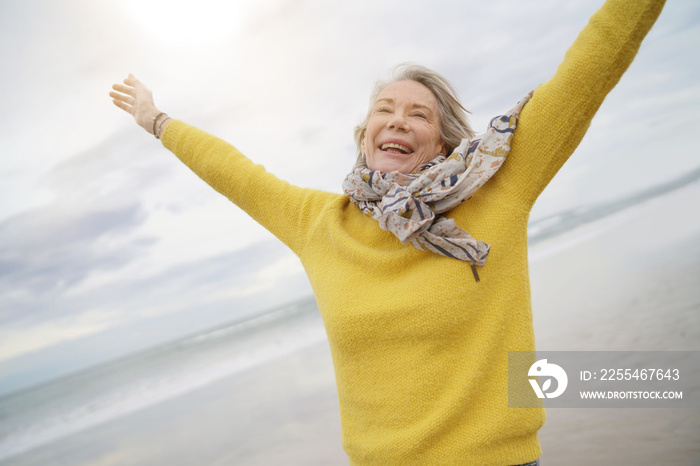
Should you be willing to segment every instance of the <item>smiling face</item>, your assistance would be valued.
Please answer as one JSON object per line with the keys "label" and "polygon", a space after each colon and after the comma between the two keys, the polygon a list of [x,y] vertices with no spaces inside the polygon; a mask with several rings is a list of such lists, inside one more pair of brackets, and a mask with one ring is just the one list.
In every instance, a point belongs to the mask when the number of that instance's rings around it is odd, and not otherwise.
{"label": "smiling face", "polygon": [[368,168],[385,173],[396,171],[403,173],[410,173],[445,151],[445,146],[440,137],[440,119],[437,99],[427,87],[415,81],[405,80],[392,83],[380,92],[372,109],[361,144],[361,150],[365,156]]}

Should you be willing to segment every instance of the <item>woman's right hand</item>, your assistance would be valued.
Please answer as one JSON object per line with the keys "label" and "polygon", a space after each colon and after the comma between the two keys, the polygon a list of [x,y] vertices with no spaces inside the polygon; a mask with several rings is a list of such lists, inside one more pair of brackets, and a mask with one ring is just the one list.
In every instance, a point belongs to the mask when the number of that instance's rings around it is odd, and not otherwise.
{"label": "woman's right hand", "polygon": [[154,119],[162,113],[155,107],[151,91],[141,82],[132,75],[134,74],[130,74],[121,84],[115,84],[112,86],[113,90],[109,94],[112,98],[115,105],[133,116],[137,124],[152,134],[160,129],[161,133],[170,121],[164,121],[168,118],[166,114],[159,118],[154,132]]}

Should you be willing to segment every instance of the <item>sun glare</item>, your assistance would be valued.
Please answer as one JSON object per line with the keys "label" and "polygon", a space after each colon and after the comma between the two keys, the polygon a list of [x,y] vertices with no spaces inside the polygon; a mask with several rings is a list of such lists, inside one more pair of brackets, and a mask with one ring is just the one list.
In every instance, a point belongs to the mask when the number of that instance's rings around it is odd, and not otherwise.
{"label": "sun glare", "polygon": [[249,19],[254,9],[262,3],[249,0],[235,0],[231,1],[211,0],[200,0],[196,2],[180,0],[125,0],[122,4],[124,13],[134,22],[137,27],[150,36],[152,40],[165,45],[175,45],[192,46],[213,45],[225,41],[238,31],[244,22]]}

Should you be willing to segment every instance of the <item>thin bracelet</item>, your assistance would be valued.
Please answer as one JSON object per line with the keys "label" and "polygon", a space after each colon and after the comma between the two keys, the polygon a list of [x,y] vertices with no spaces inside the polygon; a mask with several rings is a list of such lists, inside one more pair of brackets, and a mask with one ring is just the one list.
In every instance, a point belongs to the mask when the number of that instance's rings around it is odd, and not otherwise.
{"label": "thin bracelet", "polygon": [[157,119],[163,115],[165,115],[165,112],[160,112],[153,120],[153,126],[152,133],[155,137],[156,131],[156,125]]}
{"label": "thin bracelet", "polygon": [[172,118],[166,115],[166,118],[162,120],[158,128],[157,132],[155,136],[158,139],[160,139],[162,128],[166,121],[167,121]]}

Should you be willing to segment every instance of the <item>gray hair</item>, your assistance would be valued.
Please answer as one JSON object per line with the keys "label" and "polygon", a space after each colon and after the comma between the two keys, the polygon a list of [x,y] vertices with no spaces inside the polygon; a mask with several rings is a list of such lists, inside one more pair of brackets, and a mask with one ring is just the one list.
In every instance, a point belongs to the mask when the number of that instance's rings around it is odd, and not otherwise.
{"label": "gray hair", "polygon": [[393,70],[389,79],[377,81],[370,96],[370,102],[367,114],[363,121],[354,128],[354,138],[357,148],[357,158],[356,165],[364,162],[361,145],[370,117],[378,96],[388,85],[400,81],[409,80],[417,82],[428,88],[436,98],[438,103],[440,122],[440,136],[447,149],[447,155],[451,154],[464,138],[473,139],[474,133],[466,115],[467,111],[460,102],[454,87],[446,78],[434,71],[421,65],[405,63],[397,65]]}

